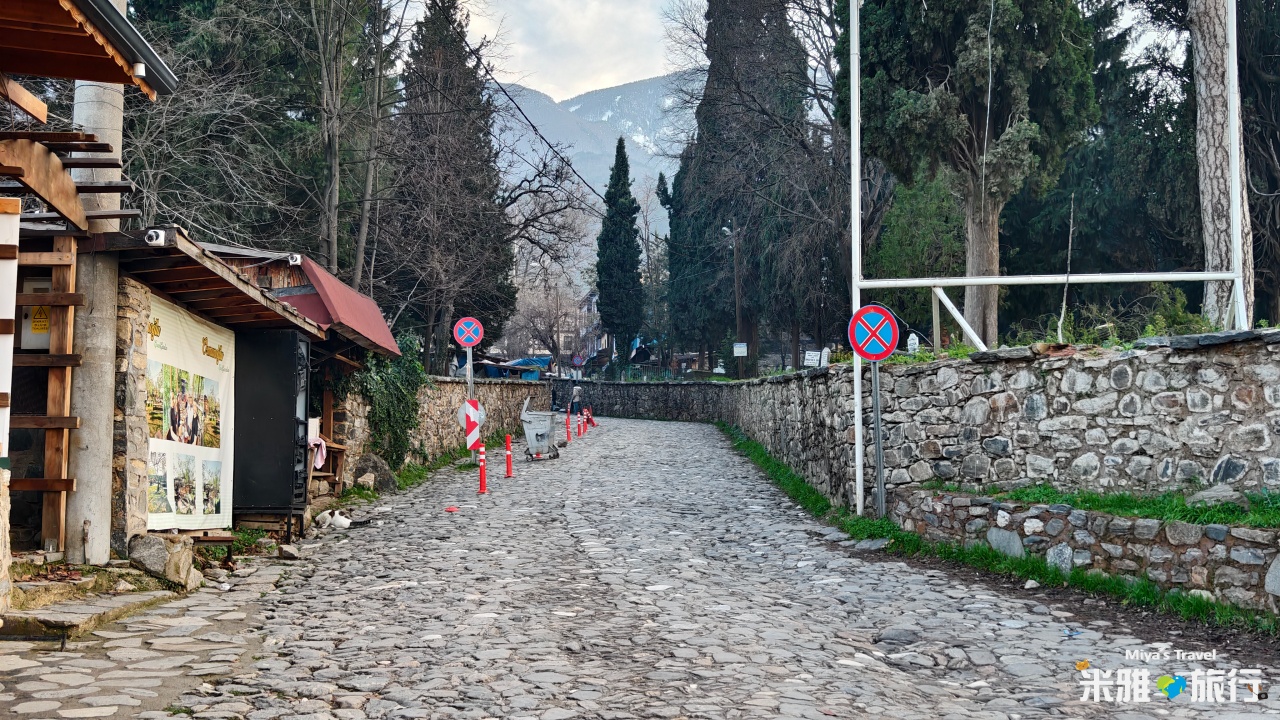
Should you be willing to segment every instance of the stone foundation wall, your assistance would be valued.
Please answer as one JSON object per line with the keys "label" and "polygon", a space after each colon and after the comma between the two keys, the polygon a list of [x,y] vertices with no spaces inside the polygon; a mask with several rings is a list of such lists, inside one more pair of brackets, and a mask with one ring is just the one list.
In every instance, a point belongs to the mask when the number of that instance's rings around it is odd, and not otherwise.
{"label": "stone foundation wall", "polygon": [[[408,460],[424,464],[463,444],[464,438],[456,419],[457,411],[467,396],[465,379],[432,377],[429,384],[419,391],[419,425],[412,437],[412,449]],[[486,411],[487,419],[481,430],[486,435],[503,430],[510,432],[515,439],[524,437],[519,416],[525,398],[531,398],[530,410],[550,410],[550,388],[547,382],[504,380],[476,380],[475,385],[476,396]],[[349,476],[356,460],[368,450],[371,434],[368,417],[369,407],[367,400],[353,391],[335,406],[334,422],[336,441],[347,446],[348,455],[346,485],[355,479]]]}
{"label": "stone foundation wall", "polygon": [[10,500],[9,491],[11,472],[6,469],[0,469],[0,613],[7,612],[10,606],[10,597],[12,590],[12,585],[10,573],[11,559],[11,551],[9,531]]}
{"label": "stone foundation wall", "polygon": [[[905,488],[933,479],[1004,488],[1044,481],[1065,490],[1088,489],[1159,493],[1205,483],[1225,483],[1243,491],[1280,488],[1280,331],[1226,333],[1158,339],[1141,348],[1122,352],[1090,348],[1052,349],[1045,355],[1026,347],[975,354],[971,359],[881,367],[886,471],[889,486]],[[583,383],[584,399],[599,415],[670,420],[725,421],[736,424],[835,501],[852,506],[854,474],[854,372],[847,364],[793,374],[733,383]],[[872,488],[874,447],[868,430],[865,447],[867,490]],[[862,377],[865,421],[870,428],[870,369]],[[557,398],[567,396],[569,381],[556,381]]]}
{"label": "stone foundation wall", "polygon": [[147,327],[150,321],[150,293],[142,284],[128,277],[120,277],[117,310],[117,332],[113,442],[111,525],[111,550],[120,557],[128,557],[128,542],[131,537],[147,533],[147,465],[149,449],[146,386],[148,336]]}
{"label": "stone foundation wall", "polygon": [[1280,612],[1280,552],[1276,531],[1220,525],[1197,525],[1181,522],[1117,517],[1103,513],[1082,511],[1066,505],[1021,505],[962,494],[909,491],[894,495],[890,515],[901,528],[919,533],[927,539],[967,545],[986,544],[1009,556],[1039,555],[1066,574],[1076,567],[1117,576],[1146,577],[1165,589],[1177,589],[1238,607]]}

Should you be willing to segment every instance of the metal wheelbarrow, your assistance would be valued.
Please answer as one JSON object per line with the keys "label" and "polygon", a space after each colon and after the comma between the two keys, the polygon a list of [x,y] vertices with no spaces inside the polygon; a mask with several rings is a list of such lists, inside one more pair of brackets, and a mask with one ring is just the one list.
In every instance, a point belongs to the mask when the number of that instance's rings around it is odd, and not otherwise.
{"label": "metal wheelbarrow", "polygon": [[559,452],[552,439],[552,429],[554,425],[555,414],[551,412],[528,411],[530,398],[526,398],[520,415],[525,435],[526,444],[525,455],[528,460],[541,460],[549,458],[554,459],[559,457]]}

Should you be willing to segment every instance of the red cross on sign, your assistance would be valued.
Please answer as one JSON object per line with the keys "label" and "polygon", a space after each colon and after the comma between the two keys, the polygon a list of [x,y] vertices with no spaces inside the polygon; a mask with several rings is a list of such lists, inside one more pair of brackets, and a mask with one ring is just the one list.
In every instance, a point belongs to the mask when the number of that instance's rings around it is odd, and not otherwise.
{"label": "red cross on sign", "polygon": [[472,347],[478,344],[482,341],[484,334],[484,330],[482,325],[479,321],[472,317],[464,317],[457,321],[453,329],[453,335],[456,342],[462,347],[467,348]]}
{"label": "red cross on sign", "polygon": [[872,304],[860,308],[853,316],[849,324],[848,335],[853,350],[863,359],[872,362],[879,362],[891,356],[895,350],[899,340],[899,330],[897,320],[893,313],[883,306]]}

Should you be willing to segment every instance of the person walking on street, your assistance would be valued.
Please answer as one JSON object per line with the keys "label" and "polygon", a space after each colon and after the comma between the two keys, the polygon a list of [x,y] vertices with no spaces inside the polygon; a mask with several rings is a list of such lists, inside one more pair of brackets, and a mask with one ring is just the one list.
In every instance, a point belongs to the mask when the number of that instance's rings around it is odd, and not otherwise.
{"label": "person walking on street", "polygon": [[570,413],[573,415],[578,415],[581,411],[582,389],[580,385],[573,385]]}

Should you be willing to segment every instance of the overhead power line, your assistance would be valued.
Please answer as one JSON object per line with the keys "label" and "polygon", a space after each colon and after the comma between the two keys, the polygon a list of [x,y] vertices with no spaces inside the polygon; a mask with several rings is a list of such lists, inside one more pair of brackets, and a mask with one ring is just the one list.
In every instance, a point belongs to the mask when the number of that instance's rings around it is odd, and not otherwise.
{"label": "overhead power line", "polygon": [[481,68],[494,84],[515,108],[536,135],[551,151],[558,158],[563,162],[584,185],[590,191],[604,203],[605,197],[573,166],[571,161],[561,153],[557,147],[549,141],[507,89],[493,74],[476,49],[472,48],[464,33],[460,30],[456,30],[461,40],[468,51],[477,61]]}

